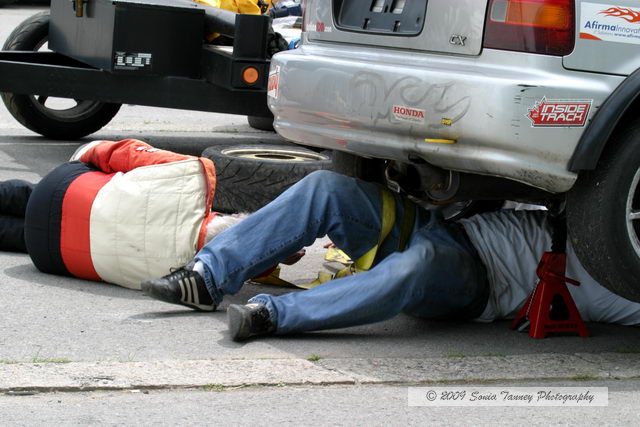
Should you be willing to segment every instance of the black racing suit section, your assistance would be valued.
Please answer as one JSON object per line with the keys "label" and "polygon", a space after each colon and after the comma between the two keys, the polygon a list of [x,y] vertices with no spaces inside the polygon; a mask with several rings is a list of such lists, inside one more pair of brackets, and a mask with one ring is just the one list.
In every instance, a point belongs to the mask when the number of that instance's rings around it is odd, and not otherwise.
{"label": "black racing suit section", "polygon": [[79,162],[70,162],[59,166],[43,178],[32,193],[27,206],[25,218],[25,239],[28,252],[33,262],[39,270],[45,273],[61,275],[70,275],[63,261],[60,248],[60,241],[63,201],[68,188],[75,179],[86,173],[95,171],[95,169],[86,164]]}
{"label": "black racing suit section", "polygon": [[0,251],[26,252],[26,246],[24,236],[24,219],[27,203],[35,185],[22,180],[16,179],[0,182]]}

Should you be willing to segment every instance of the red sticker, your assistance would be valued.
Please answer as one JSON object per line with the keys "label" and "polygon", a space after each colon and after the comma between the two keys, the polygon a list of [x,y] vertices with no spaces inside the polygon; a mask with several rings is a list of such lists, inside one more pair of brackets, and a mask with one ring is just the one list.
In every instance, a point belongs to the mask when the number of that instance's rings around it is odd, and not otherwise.
{"label": "red sticker", "polygon": [[606,15],[604,16],[618,17],[623,19],[630,23],[640,22],[640,11],[630,9],[630,8],[612,7],[608,9],[600,12],[600,13]]}
{"label": "red sticker", "polygon": [[280,66],[276,66],[270,70],[268,81],[267,92],[267,96],[278,100],[279,90],[279,82]]}
{"label": "red sticker", "polygon": [[527,117],[532,121],[532,127],[582,127],[585,125],[592,102],[592,100],[547,100],[544,97],[541,101],[537,102],[533,108],[528,110]]}

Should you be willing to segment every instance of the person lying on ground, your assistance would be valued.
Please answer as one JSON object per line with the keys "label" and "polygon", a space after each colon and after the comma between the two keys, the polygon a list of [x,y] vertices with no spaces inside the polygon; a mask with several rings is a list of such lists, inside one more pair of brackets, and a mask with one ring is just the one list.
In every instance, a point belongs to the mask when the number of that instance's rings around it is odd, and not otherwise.
{"label": "person lying on ground", "polygon": [[[537,282],[536,268],[542,254],[551,247],[546,211],[502,211],[482,214],[454,223],[446,223],[436,211],[422,209],[379,186],[327,171],[319,171],[311,174],[290,188],[269,204],[205,245],[185,267],[159,279],[147,279],[142,284],[142,290],[151,297],[167,302],[212,311],[222,302],[224,296],[237,293],[245,281],[303,247],[326,235],[353,260],[376,253],[371,270],[336,279],[309,290],[277,296],[261,294],[250,299],[247,305],[232,305],[227,309],[230,334],[235,341],[263,334],[286,334],[348,327],[382,321],[403,312],[427,319],[471,319],[484,322],[514,317]],[[579,263],[572,248],[568,245],[567,277],[580,280],[581,286],[568,286],[584,321],[615,323],[629,325],[640,323],[640,305],[617,296],[595,282]],[[388,222],[389,211],[395,217],[387,236],[380,242],[381,231]],[[184,291],[186,286],[192,286],[199,299],[197,306]],[[393,207],[384,211],[384,205]]]}
{"label": "person lying on ground", "polygon": [[[169,273],[171,266],[179,266],[192,258],[200,247],[228,228],[245,218],[247,213],[225,214],[210,211],[215,189],[215,170],[211,160],[157,149],[142,141],[128,139],[116,142],[96,141],[80,148],[72,158],[80,160],[66,163],[53,170],[37,185],[18,180],[0,182],[0,250],[28,252],[37,268],[44,273],[73,276],[85,279],[103,281],[132,289],[140,289],[140,280],[153,274],[160,275]],[[283,260],[284,264],[291,265],[304,256],[304,251],[299,251]],[[273,267],[257,277],[268,275]]]}
{"label": "person lying on ground", "polygon": [[193,257],[198,249],[217,234],[240,220],[246,215],[223,215],[210,211],[216,185],[214,165],[211,160],[157,149],[142,141],[128,139],[120,141],[96,141],[80,148],[71,161],[58,167],[48,174],[36,185],[14,180],[0,183],[0,203],[3,215],[0,224],[0,248],[27,252],[38,269],[48,274],[68,275],[90,280],[103,281],[138,290],[141,280],[150,275],[169,274],[170,267],[182,265]]}

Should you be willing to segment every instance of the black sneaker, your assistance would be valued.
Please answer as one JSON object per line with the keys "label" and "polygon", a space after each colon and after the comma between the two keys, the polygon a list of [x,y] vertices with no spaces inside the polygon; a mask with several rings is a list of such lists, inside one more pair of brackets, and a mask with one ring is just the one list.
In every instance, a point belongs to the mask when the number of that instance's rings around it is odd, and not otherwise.
{"label": "black sneaker", "polygon": [[141,284],[141,288],[144,293],[153,298],[170,303],[183,305],[201,311],[215,311],[217,307],[207,289],[204,281],[200,274],[190,269],[187,266],[176,270],[162,278],[145,280]]}
{"label": "black sneaker", "polygon": [[231,337],[234,341],[241,341],[253,336],[268,334],[274,332],[276,328],[274,323],[270,319],[269,313],[266,307],[261,304],[253,303],[245,305],[230,305],[227,310],[227,321],[229,330]]}

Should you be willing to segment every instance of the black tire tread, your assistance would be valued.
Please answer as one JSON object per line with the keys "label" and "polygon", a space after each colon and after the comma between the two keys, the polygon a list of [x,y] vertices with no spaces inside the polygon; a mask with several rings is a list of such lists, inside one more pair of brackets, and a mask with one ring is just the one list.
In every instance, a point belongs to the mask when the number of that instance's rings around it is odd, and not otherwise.
{"label": "black tire tread", "polygon": [[43,11],[35,14],[28,18],[17,26],[10,34],[4,44],[2,50],[20,50],[20,47],[26,43],[32,44],[29,39],[37,33],[37,38],[41,39],[40,33],[47,33],[41,28],[48,27],[50,19],[50,11]]}
{"label": "black tire tread", "polygon": [[[34,108],[32,99],[27,95],[4,92],[0,95],[7,109],[20,124],[32,131],[52,139],[77,139],[95,132],[111,121],[120,108],[119,104],[104,103],[90,116],[79,121],[63,123],[55,121],[43,115]],[[9,36],[3,46],[3,50],[34,50],[38,43],[48,36],[48,28],[50,20],[50,11],[42,11],[28,18],[16,27]]]}
{"label": "black tire tread", "polygon": [[247,116],[249,126],[255,129],[265,131],[274,132],[273,121],[273,117]]}
{"label": "black tire tread", "polygon": [[216,191],[213,203],[213,210],[226,213],[239,212],[252,212],[259,209],[270,202],[291,186],[308,174],[316,170],[331,169],[331,160],[303,162],[286,162],[260,161],[226,156],[220,153],[227,146],[216,146],[207,148],[201,155],[210,159],[215,163],[217,180]]}
{"label": "black tire tread", "polygon": [[626,127],[615,132],[600,160],[595,170],[581,172],[577,182],[569,193],[567,199],[567,220],[570,239],[575,251],[585,268],[593,278],[613,292],[628,299],[640,302],[640,288],[638,280],[640,276],[640,260],[635,254],[629,241],[619,237],[628,235],[623,221],[620,221],[620,210],[624,210],[624,204],[621,196],[626,199],[626,189],[620,188],[625,176],[630,173],[627,168],[635,162],[635,169],[640,165],[640,121],[636,121]]}

